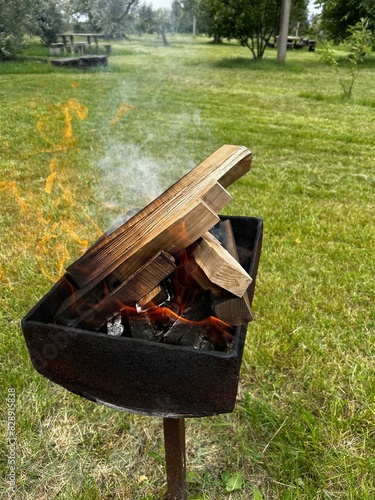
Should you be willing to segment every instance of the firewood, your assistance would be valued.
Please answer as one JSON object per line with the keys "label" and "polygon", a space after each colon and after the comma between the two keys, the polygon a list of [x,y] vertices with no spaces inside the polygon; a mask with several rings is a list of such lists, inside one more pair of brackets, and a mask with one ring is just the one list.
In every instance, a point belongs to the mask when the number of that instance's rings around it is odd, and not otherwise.
{"label": "firewood", "polygon": [[79,326],[83,328],[88,327],[97,330],[103,325],[107,317],[119,310],[125,305],[130,305],[134,306],[138,300],[155,288],[159,283],[173,272],[176,268],[175,262],[173,257],[165,252],[161,251],[155,255],[133,275],[128,279],[115,288],[106,289],[108,281],[103,284],[101,288],[97,287],[88,291],[84,289],[77,292],[69,297],[56,312],[55,319],[58,323],[73,327]]}
{"label": "firewood", "polygon": [[216,238],[210,233],[205,233],[200,240],[192,255],[196,262],[206,275],[211,282],[230,292],[239,297],[243,296],[250,284],[252,280],[236,259],[230,255],[228,251],[224,249]]}
{"label": "firewood", "polygon": [[152,327],[147,320],[146,316],[140,315],[136,313],[128,314],[128,319],[132,337],[138,339],[150,341],[158,341],[154,331]]}
{"label": "firewood", "polygon": [[[252,156],[246,147],[224,146],[189,172],[160,196],[125,222],[105,235],[79,259],[66,270],[69,280],[76,285],[76,292],[62,303],[55,317],[56,321],[69,326],[97,329],[103,325],[107,317],[115,312],[122,305],[132,305],[156,287],[171,271],[167,266],[152,267],[159,259],[161,250],[173,257],[194,242],[220,220],[216,212],[221,209],[231,198],[225,188],[249,170]],[[150,268],[152,272],[149,279]]]}
{"label": "firewood", "polygon": [[[149,283],[146,276],[144,283],[142,280],[142,269],[147,267],[154,260],[149,258],[162,248],[177,253],[187,246],[186,242],[190,243],[199,237],[202,232],[216,223],[219,218],[204,202],[198,201],[185,219],[177,219],[175,224],[156,234],[151,241],[147,241],[147,236],[139,237],[136,245],[128,250],[128,258],[125,264],[116,268],[111,273],[95,284],[90,283],[84,287],[78,290],[61,305],[55,317],[56,321],[75,328],[79,323],[83,327],[88,326],[87,321],[79,322],[79,316],[88,318],[93,328],[98,329],[100,325],[99,312],[107,313],[116,304],[132,305],[155,287],[167,276],[163,265],[152,271],[158,271],[158,276],[152,276],[153,280]],[[109,295],[106,301],[97,305],[97,297]],[[105,257],[112,260],[112,265],[107,267],[110,269],[116,264],[115,255]],[[128,290],[128,286],[133,281],[138,284]],[[106,292],[107,290],[111,291],[116,290],[116,294]],[[141,274],[135,281],[135,278],[140,272]],[[91,307],[90,303],[94,303],[95,307]],[[171,270],[167,268],[169,275]]]}
{"label": "firewood", "polygon": [[239,263],[239,258],[238,251],[231,222],[228,218],[227,220],[222,220],[210,229],[209,231],[220,243]]}
{"label": "firewood", "polygon": [[183,217],[174,217],[174,221],[171,225],[168,221],[158,223],[157,228],[151,227],[148,221],[139,228],[141,232],[137,236],[132,245],[125,250],[120,249],[116,252],[104,255],[107,263],[107,271],[116,279],[122,281],[128,279],[130,273],[135,273],[139,267],[155,253],[162,249],[170,254],[174,256],[193,242],[203,233],[218,222],[219,218],[217,214],[205,203],[201,200],[197,200]]}
{"label": "firewood", "polygon": [[208,204],[211,208],[217,212],[232,200],[232,196],[228,192],[221,184],[217,182],[207,194],[202,197],[202,200]]}
{"label": "firewood", "polygon": [[[231,296],[228,293],[222,294],[215,293],[215,290],[211,290],[212,298],[212,304],[215,316],[231,325],[237,326],[248,322],[252,320],[251,306],[248,291],[241,297]],[[229,219],[225,219],[227,220],[221,221],[210,230],[210,233],[214,235],[228,252],[239,262],[239,257],[236,243],[233,231],[232,225]]]}
{"label": "firewood", "polygon": [[[90,283],[94,284],[101,280],[127,259],[130,249],[138,249],[140,239],[152,240],[156,235],[174,225],[179,220],[183,220],[190,212],[192,207],[211,192],[218,189],[217,181],[225,188],[246,173],[249,169],[252,157],[250,151],[244,147],[225,145],[188,173],[152,202],[133,217],[111,233],[110,235],[104,236],[89,249],[83,256],[66,269],[78,287],[83,287]],[[172,253],[170,249],[163,246],[166,251]],[[220,205],[214,209],[224,208]],[[185,248],[191,243],[187,242]]]}
{"label": "firewood", "polygon": [[159,285],[144,296],[137,301],[137,308],[144,309],[157,305],[157,306],[164,302],[168,299],[168,295],[164,287]]}
{"label": "firewood", "polygon": [[251,306],[247,292],[241,298],[233,296],[224,298],[213,298],[213,308],[215,316],[225,322],[231,325],[236,326],[247,323],[252,320]]}

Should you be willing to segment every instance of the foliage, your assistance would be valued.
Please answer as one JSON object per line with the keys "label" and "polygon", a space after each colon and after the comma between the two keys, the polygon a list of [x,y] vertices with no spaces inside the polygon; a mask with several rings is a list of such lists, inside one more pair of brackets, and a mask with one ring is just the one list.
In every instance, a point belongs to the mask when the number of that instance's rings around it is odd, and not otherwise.
{"label": "foliage", "polygon": [[348,28],[359,22],[361,18],[367,18],[369,21],[368,28],[375,33],[375,2],[372,0],[326,0],[314,2],[322,7],[321,20],[322,26],[327,38],[333,40],[334,43],[338,43],[346,39]]}
{"label": "foliage", "polygon": [[172,26],[171,17],[171,11],[167,9],[161,8],[156,11],[155,16],[155,32],[161,35],[164,45],[169,45],[167,38],[167,33],[171,31]]}
{"label": "foliage", "polygon": [[32,0],[22,0],[18,2],[10,2],[7,0],[0,0],[0,60],[10,59],[20,52],[23,46],[23,37],[31,21],[32,17],[30,13],[33,7],[33,3]]}
{"label": "foliage", "polygon": [[211,21],[208,27],[208,33],[212,36],[221,37],[229,39],[236,39],[243,46],[248,48],[255,59],[261,59],[263,55],[268,42],[272,36],[276,34],[280,15],[281,0],[264,0],[260,1],[250,0],[201,0],[199,5],[201,12],[206,12],[207,16]]}
{"label": "foliage", "polygon": [[0,23],[0,59],[9,59],[14,57],[20,53],[24,45],[24,35],[27,34],[39,35],[46,46],[56,40],[56,34],[62,30],[64,20],[62,6],[61,2],[56,2],[52,0],[23,0],[13,3],[6,0],[0,0],[0,10],[1,14]]}
{"label": "foliage", "polygon": [[298,34],[304,33],[308,30],[309,26],[308,17],[308,0],[293,0],[291,3],[290,17],[289,30],[289,34],[293,35],[298,30]]}
{"label": "foliage", "polygon": [[154,30],[155,21],[154,18],[154,11],[151,5],[143,3],[136,7],[135,14],[136,21],[135,21],[134,25],[136,32],[142,35],[147,33],[151,34]]}
{"label": "foliage", "polygon": [[48,46],[52,43],[57,41],[57,34],[63,32],[64,22],[63,7],[62,2],[57,2],[54,0],[39,0],[35,5],[35,10],[33,16],[34,29],[32,30],[34,33],[39,35],[44,45]]}
{"label": "foliage", "polygon": [[164,45],[168,45],[167,34],[176,30],[178,22],[176,18],[176,13],[167,9],[162,8],[155,10],[153,10],[151,5],[144,4],[135,9],[134,22],[134,28],[140,35],[147,34],[157,34],[161,36]]}
{"label": "foliage", "polygon": [[322,59],[332,66],[338,77],[345,98],[351,98],[354,84],[358,76],[360,65],[363,61],[363,57],[371,42],[372,36],[370,31],[368,28],[368,19],[361,19],[358,23],[348,28],[349,34],[345,42],[349,45],[349,52],[348,56],[349,66],[348,72],[349,74],[349,78],[345,78],[341,71],[339,63],[336,58],[334,49],[330,43],[326,41],[322,54]]}
{"label": "foliage", "polygon": [[[236,39],[243,46],[248,48],[251,52],[254,59],[261,59],[270,39],[277,34],[280,22],[281,0],[263,0],[259,1],[253,0],[198,0],[198,5],[200,16],[204,16],[207,24],[207,32],[212,36],[219,38]],[[307,4],[305,0],[294,1],[293,12],[293,19],[306,20]]]}
{"label": "foliage", "polygon": [[184,14],[183,7],[182,3],[178,0],[173,0],[171,8],[170,20],[171,28],[174,33],[181,32],[180,27],[183,17]]}
{"label": "foliage", "polygon": [[125,37],[129,27],[129,15],[133,7],[137,6],[138,0],[67,0],[67,9],[70,14],[77,23],[84,21],[89,29],[101,33],[108,38],[116,38],[120,39]]}

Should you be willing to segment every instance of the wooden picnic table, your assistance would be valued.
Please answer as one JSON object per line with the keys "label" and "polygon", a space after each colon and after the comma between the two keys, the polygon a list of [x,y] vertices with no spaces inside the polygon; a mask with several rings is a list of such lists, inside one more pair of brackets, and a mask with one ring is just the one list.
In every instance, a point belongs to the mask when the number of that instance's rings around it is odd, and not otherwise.
{"label": "wooden picnic table", "polygon": [[87,43],[89,47],[89,51],[91,52],[91,42],[93,38],[96,48],[96,52],[99,53],[99,38],[103,36],[103,35],[96,33],[62,33],[57,35],[62,38],[63,45],[65,54],[68,53],[68,42],[70,45],[70,50],[73,55],[75,52],[75,37],[83,37],[87,39]]}

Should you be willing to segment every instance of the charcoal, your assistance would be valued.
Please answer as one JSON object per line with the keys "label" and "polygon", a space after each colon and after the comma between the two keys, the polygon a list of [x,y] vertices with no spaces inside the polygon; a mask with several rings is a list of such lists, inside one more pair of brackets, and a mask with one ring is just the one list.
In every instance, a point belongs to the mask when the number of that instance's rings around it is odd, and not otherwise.
{"label": "charcoal", "polygon": [[156,335],[146,316],[137,314],[129,315],[129,323],[131,331],[132,337],[137,339],[153,341],[157,340]]}
{"label": "charcoal", "polygon": [[211,315],[211,309],[209,301],[203,299],[200,291],[194,294],[194,301],[190,302],[182,313],[181,318],[177,320],[164,336],[164,341],[168,343],[174,344],[189,345],[195,347],[199,347],[200,338],[209,333],[210,327],[202,321]]}

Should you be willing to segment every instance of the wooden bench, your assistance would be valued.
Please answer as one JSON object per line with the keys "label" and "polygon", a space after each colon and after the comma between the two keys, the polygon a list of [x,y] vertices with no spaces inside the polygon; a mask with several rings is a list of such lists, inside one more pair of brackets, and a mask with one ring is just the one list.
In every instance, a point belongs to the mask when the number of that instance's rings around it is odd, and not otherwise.
{"label": "wooden bench", "polygon": [[50,54],[53,55],[59,55],[60,53],[60,49],[65,45],[62,43],[51,43],[50,46]]}
{"label": "wooden bench", "polygon": [[76,57],[70,58],[70,57],[58,59],[51,60],[52,65],[58,67],[76,67],[82,69],[86,69],[91,67],[104,66],[108,66],[108,56],[104,55],[85,55],[87,56]]}
{"label": "wooden bench", "polygon": [[310,52],[314,52],[316,47],[316,40],[308,40],[308,51]]}
{"label": "wooden bench", "polygon": [[85,48],[88,44],[85,42],[75,42],[74,46],[77,47],[79,55],[82,56],[84,56],[84,50]]}

